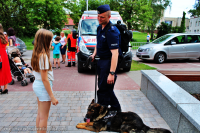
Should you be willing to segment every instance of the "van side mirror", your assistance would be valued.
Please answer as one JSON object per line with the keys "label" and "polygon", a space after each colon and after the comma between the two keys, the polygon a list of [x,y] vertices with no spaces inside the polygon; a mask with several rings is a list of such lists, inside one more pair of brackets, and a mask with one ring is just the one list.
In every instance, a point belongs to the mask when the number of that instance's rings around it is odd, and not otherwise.
{"label": "van side mirror", "polygon": [[79,38],[78,37],[78,32],[75,30],[73,30],[72,33],[72,37],[75,39]]}

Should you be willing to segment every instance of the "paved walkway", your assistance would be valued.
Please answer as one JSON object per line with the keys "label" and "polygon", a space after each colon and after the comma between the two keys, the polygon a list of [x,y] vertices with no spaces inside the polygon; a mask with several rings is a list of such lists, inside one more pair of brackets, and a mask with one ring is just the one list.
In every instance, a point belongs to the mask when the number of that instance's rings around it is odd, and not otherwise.
{"label": "paved walkway", "polygon": [[[54,133],[58,132],[59,133],[87,133],[91,131],[88,131],[76,129],[76,123],[82,122],[87,110],[88,105],[94,97],[94,84],[95,78],[94,73],[89,73],[79,74],[76,67],[67,68],[62,65],[60,70],[54,70],[55,81],[53,87],[54,93],[59,102],[57,106],[51,106],[48,122],[48,132]],[[0,133],[36,133],[35,127],[37,112],[37,105],[36,96],[32,90],[32,83],[29,82],[29,85],[23,88],[17,80],[14,85],[9,85],[9,94],[4,95],[0,95]],[[139,71],[135,71],[137,72],[120,73],[116,83],[115,92],[117,96],[122,107],[122,111],[129,111],[136,112],[143,120],[145,124],[153,128],[157,127],[170,129],[166,123],[154,107],[150,102],[143,94],[140,90],[141,75]]]}

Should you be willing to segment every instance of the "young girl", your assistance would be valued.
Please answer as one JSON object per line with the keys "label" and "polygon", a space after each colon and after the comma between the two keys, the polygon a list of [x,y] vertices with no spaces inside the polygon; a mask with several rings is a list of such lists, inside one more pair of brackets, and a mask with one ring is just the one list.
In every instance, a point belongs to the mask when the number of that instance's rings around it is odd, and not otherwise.
{"label": "young girl", "polygon": [[44,29],[41,29],[37,31],[35,36],[34,47],[31,61],[31,65],[33,68],[33,73],[35,77],[35,80],[33,84],[33,89],[37,97],[38,107],[38,111],[36,121],[37,133],[46,133],[47,123],[50,107],[52,102],[53,105],[57,105],[58,104],[58,100],[54,97],[52,87],[52,83],[54,79],[53,74],[52,68],[50,62],[50,47],[53,36],[52,32],[49,31]]}

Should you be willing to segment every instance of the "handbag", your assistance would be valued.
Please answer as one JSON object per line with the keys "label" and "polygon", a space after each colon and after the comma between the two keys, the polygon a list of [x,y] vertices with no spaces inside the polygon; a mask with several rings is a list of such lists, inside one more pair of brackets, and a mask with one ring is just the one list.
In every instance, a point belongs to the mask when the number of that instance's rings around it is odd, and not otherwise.
{"label": "handbag", "polygon": [[0,54],[0,70],[2,67],[2,59]]}

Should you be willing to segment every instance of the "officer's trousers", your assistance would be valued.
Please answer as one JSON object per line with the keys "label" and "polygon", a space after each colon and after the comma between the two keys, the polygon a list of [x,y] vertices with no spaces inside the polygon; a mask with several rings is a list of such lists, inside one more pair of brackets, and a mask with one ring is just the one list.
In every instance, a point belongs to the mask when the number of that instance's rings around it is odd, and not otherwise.
{"label": "officer's trousers", "polygon": [[102,105],[107,105],[105,106],[111,105],[111,108],[116,109],[121,109],[119,102],[113,90],[114,88],[115,83],[117,76],[115,73],[115,77],[114,84],[107,84],[107,79],[110,71],[111,61],[112,60],[105,60],[100,59],[98,62],[97,66],[98,76],[98,86],[99,90],[97,91],[98,103]]}

